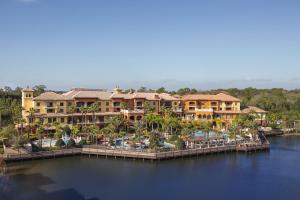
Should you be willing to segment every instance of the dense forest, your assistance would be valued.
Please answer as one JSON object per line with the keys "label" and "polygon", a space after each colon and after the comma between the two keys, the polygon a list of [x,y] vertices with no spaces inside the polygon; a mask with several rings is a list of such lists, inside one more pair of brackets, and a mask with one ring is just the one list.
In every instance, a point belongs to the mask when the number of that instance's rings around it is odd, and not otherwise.
{"label": "dense forest", "polygon": [[[203,94],[215,94],[221,92],[223,92],[239,98],[242,100],[241,104],[242,108],[250,105],[259,107],[271,113],[275,113],[279,115],[285,119],[300,119],[300,89],[292,90],[288,90],[280,88],[268,89],[258,89],[254,88],[236,89],[238,88],[225,89],[209,90],[205,91],[201,90],[186,88],[182,88],[176,91],[168,91],[163,87],[155,90],[153,89],[147,89],[146,87],[142,87],[136,91],[143,92],[156,92],[161,93],[165,92],[168,93],[181,95],[202,93]],[[15,117],[20,114],[21,106],[21,88],[19,87],[13,89],[9,87],[0,88],[0,119],[1,125],[5,125],[11,123]],[[36,96],[47,90],[46,86],[42,85],[38,85],[34,87],[35,93],[34,95]],[[131,89],[124,92],[134,91]]]}

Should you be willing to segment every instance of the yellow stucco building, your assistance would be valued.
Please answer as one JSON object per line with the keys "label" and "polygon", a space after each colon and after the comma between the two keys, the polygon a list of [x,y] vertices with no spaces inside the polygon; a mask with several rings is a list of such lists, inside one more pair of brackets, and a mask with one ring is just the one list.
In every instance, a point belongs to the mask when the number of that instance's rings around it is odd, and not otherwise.
{"label": "yellow stucco building", "polygon": [[[215,123],[217,119],[225,126],[231,123],[233,119],[241,113],[240,108],[240,100],[227,94],[221,93],[213,95],[194,94],[196,95],[175,96],[165,93],[156,93],[134,92],[124,93],[118,88],[112,91],[84,89],[76,88],[64,93],[46,92],[34,98],[34,91],[29,88],[22,89],[22,97],[23,117],[29,122],[34,122],[39,121],[51,124],[58,122],[64,124],[82,124],[86,122],[88,124],[95,123],[99,125],[105,124],[106,120],[112,116],[121,116],[125,119],[132,122],[137,120],[141,120],[144,117],[146,104],[151,107],[154,112],[160,113],[162,108],[171,108],[181,120],[207,120]],[[89,107],[95,103],[98,103],[98,110],[94,112],[89,112],[85,113],[87,121],[83,120],[83,114],[80,110],[81,107]],[[69,108],[73,106],[76,110],[71,113]]]}

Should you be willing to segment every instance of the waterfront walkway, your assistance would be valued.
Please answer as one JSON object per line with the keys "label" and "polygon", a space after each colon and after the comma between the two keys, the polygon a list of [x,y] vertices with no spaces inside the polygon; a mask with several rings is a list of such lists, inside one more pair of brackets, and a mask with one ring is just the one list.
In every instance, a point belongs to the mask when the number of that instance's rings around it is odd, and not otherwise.
{"label": "waterfront walkway", "polygon": [[85,146],[82,148],[65,149],[49,151],[46,151],[31,153],[5,154],[1,157],[6,161],[15,161],[30,160],[48,158],[52,158],[65,156],[80,155],[111,157],[118,158],[127,158],[149,160],[159,160],[179,158],[179,157],[198,156],[208,154],[228,152],[245,152],[263,150],[269,150],[269,142],[262,144],[255,144],[251,143],[245,144],[217,146],[211,147],[190,149],[166,151],[164,152],[159,151],[137,150],[111,149],[93,145],[94,146]]}

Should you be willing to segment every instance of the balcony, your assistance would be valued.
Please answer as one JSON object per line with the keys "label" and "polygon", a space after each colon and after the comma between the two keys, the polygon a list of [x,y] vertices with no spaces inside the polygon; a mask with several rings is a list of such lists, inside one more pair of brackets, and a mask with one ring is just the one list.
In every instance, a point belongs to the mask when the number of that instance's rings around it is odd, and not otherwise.
{"label": "balcony", "polygon": [[174,107],[173,112],[177,112],[175,113],[179,112],[183,112],[183,109],[181,108],[175,108]]}
{"label": "balcony", "polygon": [[123,109],[120,111],[124,114],[144,114],[144,110],[140,109],[128,110]]}
{"label": "balcony", "polygon": [[197,108],[196,107],[195,112],[213,112],[213,109],[212,108],[202,109]]}

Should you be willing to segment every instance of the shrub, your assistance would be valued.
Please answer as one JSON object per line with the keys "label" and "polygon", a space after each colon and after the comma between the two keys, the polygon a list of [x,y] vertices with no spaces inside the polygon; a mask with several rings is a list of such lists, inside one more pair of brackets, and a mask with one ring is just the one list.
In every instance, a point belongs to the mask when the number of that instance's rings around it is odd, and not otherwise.
{"label": "shrub", "polygon": [[78,144],[78,146],[82,147],[82,146],[87,144],[86,140],[82,139]]}
{"label": "shrub", "polygon": [[40,151],[40,147],[33,143],[31,143],[32,148],[32,152],[36,152]]}
{"label": "shrub", "polygon": [[175,145],[176,149],[181,150],[185,148],[185,143],[181,138],[177,138],[176,143],[175,141]]}
{"label": "shrub", "polygon": [[55,144],[55,146],[60,147],[64,146],[65,144],[65,143],[62,139],[58,139]]}
{"label": "shrub", "polygon": [[71,135],[71,130],[69,126],[67,125],[63,128],[63,132],[69,136]]}
{"label": "shrub", "polygon": [[76,144],[74,139],[72,138],[68,141],[67,146],[68,148],[73,147],[75,147]]}

